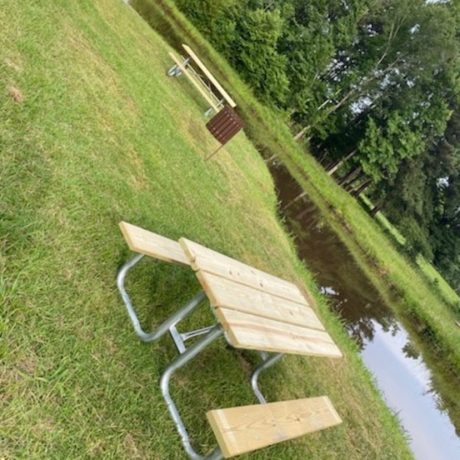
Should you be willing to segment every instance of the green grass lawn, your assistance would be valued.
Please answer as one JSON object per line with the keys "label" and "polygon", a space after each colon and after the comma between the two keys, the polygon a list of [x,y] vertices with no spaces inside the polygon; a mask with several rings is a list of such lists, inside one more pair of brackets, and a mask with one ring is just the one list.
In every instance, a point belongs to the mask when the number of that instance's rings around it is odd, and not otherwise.
{"label": "green grass lawn", "polygon": [[[295,256],[293,245],[277,217],[274,186],[264,163],[244,134],[240,134],[209,163],[202,158],[217,146],[204,127],[203,105],[185,79],[169,79],[164,72],[170,64],[167,46],[131,8],[116,0],[66,2],[0,1],[0,187],[0,300],[1,304],[0,431],[0,458],[144,458],[167,459],[184,458],[179,440],[159,391],[158,376],[175,353],[167,337],[154,346],[138,343],[115,287],[115,277],[128,252],[116,224],[123,219],[174,239],[184,236],[279,275],[303,283],[317,293],[310,276]],[[343,360],[288,357],[261,380],[271,401],[328,394],[345,422],[339,427],[252,454],[251,459],[326,459],[411,458],[396,419],[384,404],[341,324],[320,300],[318,308],[323,321],[345,355]],[[255,403],[247,378],[255,358],[254,354],[229,351],[221,341],[176,377],[173,390],[197,448],[205,451],[215,444],[205,418],[206,409]],[[165,317],[199,289],[192,271],[171,265],[145,261],[128,283],[145,324],[151,326]],[[212,320],[206,307],[188,322],[190,327],[203,326]]]}

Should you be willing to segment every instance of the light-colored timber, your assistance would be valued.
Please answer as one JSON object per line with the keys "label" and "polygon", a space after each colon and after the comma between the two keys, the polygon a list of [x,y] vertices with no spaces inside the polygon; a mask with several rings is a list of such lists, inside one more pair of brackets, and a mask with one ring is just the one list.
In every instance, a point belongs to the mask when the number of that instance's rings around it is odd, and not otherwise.
{"label": "light-colored timber", "polygon": [[217,318],[224,328],[229,343],[236,348],[251,349],[270,352],[294,354],[335,358],[341,358],[342,354],[327,332],[294,325],[224,308],[215,308],[214,311]]}
{"label": "light-colored timber", "polygon": [[228,103],[232,108],[236,108],[236,103],[219,83],[217,80],[209,70],[190,47],[184,44],[182,46],[187,53],[193,60],[209,80],[220,93],[222,96]]}
{"label": "light-colored timber", "polygon": [[134,252],[142,254],[168,262],[189,265],[189,261],[179,243],[172,240],[139,227],[122,221],[119,225],[122,233],[129,248]]}
{"label": "light-colored timber", "polygon": [[267,273],[224,255],[184,238],[180,238],[179,242],[189,258],[193,269],[203,271],[220,276],[227,279],[231,279],[237,282],[291,301],[308,306],[307,300],[296,285],[292,283]]}
{"label": "light-colored timber", "polygon": [[299,437],[303,435],[340,424],[342,421],[327,396],[280,402],[259,405],[246,406],[208,411],[207,416],[220,448],[225,458],[231,457],[284,441]]}
{"label": "light-colored timber", "polygon": [[219,307],[224,307],[271,319],[290,324],[313,328],[314,329],[325,330],[315,313],[310,307],[293,302],[273,295],[268,292],[238,283],[232,279],[226,279],[216,275],[203,271],[197,271],[197,277],[208,297],[212,306]]}
{"label": "light-colored timber", "polygon": [[170,57],[172,58],[177,65],[181,68],[182,72],[186,75],[189,80],[197,89],[211,106],[217,113],[220,109],[211,95],[211,92],[206,90],[205,87],[201,81],[199,81],[193,73],[183,65],[183,64],[173,53],[169,52]]}
{"label": "light-colored timber", "polygon": [[182,237],[179,241],[186,255],[213,307],[215,315],[225,330],[227,339],[231,345],[237,348],[250,349],[271,352],[299,354],[337,358],[343,356],[324,328],[314,312],[307,304],[307,300],[296,285],[256,269]]}

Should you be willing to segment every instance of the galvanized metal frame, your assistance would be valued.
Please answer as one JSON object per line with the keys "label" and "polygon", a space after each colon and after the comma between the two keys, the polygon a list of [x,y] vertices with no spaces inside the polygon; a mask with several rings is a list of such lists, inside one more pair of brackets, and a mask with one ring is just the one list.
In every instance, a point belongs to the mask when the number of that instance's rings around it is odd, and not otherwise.
{"label": "galvanized metal frame", "polygon": [[[190,57],[186,58],[182,56],[181,57],[183,60],[182,64],[179,66],[175,63],[167,72],[168,76],[174,77],[178,77],[182,75],[182,68],[188,67],[188,71],[194,74],[195,77],[199,79],[199,80],[206,88],[210,92],[215,96],[215,94],[212,90],[211,85],[201,78],[199,74],[189,63],[191,59]],[[219,108],[223,107],[225,103],[225,99],[223,98],[217,100],[216,107]],[[211,107],[205,111],[204,115],[206,118],[210,116],[215,108]]]}
{"label": "galvanized metal frame", "polygon": [[[192,446],[190,438],[173,399],[170,394],[169,386],[170,380],[174,372],[185,365],[202,351],[207,346],[223,334],[221,326],[217,325],[183,333],[179,332],[176,327],[179,322],[193,312],[202,302],[206,298],[205,294],[201,291],[182,307],[163,322],[153,332],[145,332],[141,325],[137,314],[125,287],[125,282],[128,272],[133,268],[143,259],[143,255],[137,254],[122,266],[117,276],[117,286],[136,334],[143,342],[154,342],[169,332],[175,344],[179,354],[169,365],[161,376],[160,383],[161,391],[166,403],[169,412],[179,433],[183,447],[191,460],[219,460],[223,457],[219,448],[204,456],[196,452]],[[188,349],[185,345],[185,341],[201,335],[205,335]]]}
{"label": "galvanized metal frame", "polygon": [[[153,332],[145,332],[142,327],[133,305],[125,287],[125,282],[128,272],[138,264],[143,258],[143,254],[137,254],[125,263],[121,268],[117,276],[117,286],[136,334],[144,342],[155,342],[168,332],[173,340],[179,354],[167,367],[160,378],[160,388],[169,412],[179,434],[183,446],[189,458],[193,460],[219,460],[224,457],[218,447],[205,456],[196,452],[191,443],[190,437],[181,418],[176,405],[170,394],[169,383],[174,373],[193,359],[210,344],[225,333],[219,324],[181,333],[177,329],[177,324],[191,313],[202,303],[206,296],[201,290],[193,298],[163,322]],[[261,372],[269,368],[281,359],[282,354],[269,354],[261,351],[262,363],[254,371],[251,376],[251,386],[258,401],[262,404],[266,404],[266,399],[261,392],[258,386],[258,379]],[[191,346],[187,348],[185,343],[188,339],[203,336]]]}
{"label": "galvanized metal frame", "polygon": [[277,362],[284,356],[282,353],[269,354],[261,351],[262,362],[254,371],[251,376],[251,384],[254,394],[261,404],[266,404],[267,400],[266,399],[260,390],[258,384],[258,379],[262,371],[263,371],[274,365]]}
{"label": "galvanized metal frame", "polygon": [[183,447],[191,460],[217,460],[223,458],[221,451],[217,448],[207,455],[203,456],[197,453],[192,447],[189,435],[181,418],[176,405],[170,395],[169,384],[171,378],[174,372],[185,365],[201,352],[207,346],[223,334],[223,331],[220,325],[216,325],[203,337],[197,342],[177,357],[166,369],[162,375],[160,381],[161,392],[166,402],[168,410],[172,418],[179,433]]}
{"label": "galvanized metal frame", "polygon": [[152,332],[145,332],[142,327],[139,320],[130,298],[125,288],[125,280],[129,271],[143,259],[143,254],[137,254],[122,266],[117,276],[117,286],[127,310],[129,316],[134,329],[138,337],[145,342],[154,342],[160,338],[169,331],[177,347],[181,348],[181,342],[176,342],[178,336],[174,333],[176,324],[197,308],[206,297],[202,291],[196,294],[192,299],[176,312],[167,319]]}

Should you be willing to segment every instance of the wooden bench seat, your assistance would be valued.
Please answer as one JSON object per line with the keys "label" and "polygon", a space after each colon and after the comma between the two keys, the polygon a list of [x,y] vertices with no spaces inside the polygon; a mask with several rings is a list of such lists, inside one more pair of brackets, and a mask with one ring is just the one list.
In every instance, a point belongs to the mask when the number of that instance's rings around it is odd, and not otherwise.
{"label": "wooden bench seat", "polygon": [[207,416],[220,448],[225,458],[231,457],[294,438],[340,424],[342,421],[327,396],[271,403],[260,405],[253,405],[208,411]]}
{"label": "wooden bench seat", "polygon": [[170,239],[128,223],[122,221],[119,225],[125,240],[131,250],[137,253],[142,254],[168,262],[186,265],[190,265],[188,259],[185,254],[179,243]]}

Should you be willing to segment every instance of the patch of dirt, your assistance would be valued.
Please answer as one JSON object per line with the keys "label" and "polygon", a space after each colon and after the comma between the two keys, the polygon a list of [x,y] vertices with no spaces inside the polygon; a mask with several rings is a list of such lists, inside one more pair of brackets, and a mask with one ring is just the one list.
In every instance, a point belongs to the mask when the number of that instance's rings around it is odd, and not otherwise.
{"label": "patch of dirt", "polygon": [[91,442],[87,445],[87,453],[90,458],[103,458],[103,453],[106,449],[106,446],[103,440],[96,440]]}
{"label": "patch of dirt", "polygon": [[22,359],[18,364],[18,368],[22,371],[30,375],[34,374],[37,368],[38,364],[38,360],[36,356],[34,355],[30,355]]}
{"label": "patch of dirt", "polygon": [[33,426],[32,431],[37,437],[41,437],[47,433],[51,433],[55,431],[56,425],[53,419],[49,417],[44,417],[46,418],[41,419]]}
{"label": "patch of dirt", "polygon": [[[0,385],[3,389],[7,387],[7,385],[12,384],[21,380],[21,377],[17,370],[18,369],[6,369],[8,368],[2,366],[0,370]],[[6,396],[3,394],[2,398]]]}
{"label": "patch of dirt", "polygon": [[254,370],[254,368],[252,364],[245,355],[244,352],[242,352],[238,350],[236,350],[237,352],[237,356],[239,363],[240,364],[242,368],[244,373],[248,376],[250,376]]}
{"label": "patch of dirt", "polygon": [[16,102],[18,103],[22,103],[24,100],[24,96],[22,92],[17,87],[11,86],[8,89],[8,93],[11,98]]}
{"label": "patch of dirt", "polygon": [[134,436],[130,433],[128,433],[125,437],[123,443],[123,445],[127,454],[128,454],[127,457],[134,460],[135,459],[141,459],[146,457],[139,451],[139,450],[136,444],[136,442]]}
{"label": "patch of dirt", "polygon": [[142,190],[146,188],[148,184],[148,180],[145,171],[144,163],[140,155],[134,149],[130,149],[132,150],[127,151],[127,158],[132,166],[133,171],[129,175],[130,184],[137,190]]}

